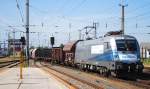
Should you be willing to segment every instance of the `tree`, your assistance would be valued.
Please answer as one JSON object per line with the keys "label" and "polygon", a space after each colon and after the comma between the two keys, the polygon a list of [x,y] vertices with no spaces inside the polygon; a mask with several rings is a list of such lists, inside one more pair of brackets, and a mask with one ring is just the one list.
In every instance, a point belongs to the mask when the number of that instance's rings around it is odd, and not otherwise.
{"label": "tree", "polygon": [[34,49],[36,47],[32,46],[31,45],[30,49]]}
{"label": "tree", "polygon": [[59,47],[63,48],[65,46],[62,44],[61,43]]}

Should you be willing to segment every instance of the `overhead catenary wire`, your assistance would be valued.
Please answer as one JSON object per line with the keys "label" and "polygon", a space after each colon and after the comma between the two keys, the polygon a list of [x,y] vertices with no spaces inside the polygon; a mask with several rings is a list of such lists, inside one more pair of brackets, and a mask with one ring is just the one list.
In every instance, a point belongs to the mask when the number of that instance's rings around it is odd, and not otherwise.
{"label": "overhead catenary wire", "polygon": [[[149,15],[149,13],[150,11],[145,12],[137,15],[137,14],[133,16],[129,16],[131,15],[136,12],[137,12],[142,9],[145,8],[147,8],[148,7],[150,2],[145,2],[147,3],[140,6],[141,7],[136,7],[135,9],[131,11],[131,10],[125,13],[128,13],[128,17],[124,18],[128,21],[134,20],[133,21],[135,20],[135,23],[132,24],[134,24],[136,29],[139,28],[139,23],[140,25],[141,21],[145,21],[145,19],[143,19],[143,16],[145,18],[145,16]],[[146,19],[146,21],[147,20],[149,19]],[[140,19],[140,23],[139,21]]]}
{"label": "overhead catenary wire", "polygon": [[145,18],[146,15],[150,15],[147,13],[150,13],[150,11],[147,12],[143,13],[138,15],[126,18],[128,21],[131,20],[135,20],[135,27],[136,29],[139,28],[139,23],[140,25],[141,21],[145,21],[149,19],[146,19],[140,18],[144,16]]}
{"label": "overhead catenary wire", "polygon": [[134,19],[135,18],[144,16],[149,14],[150,12],[150,11],[146,12],[135,16],[128,17],[125,19]]}
{"label": "overhead catenary wire", "polygon": [[[88,0],[83,0],[79,2],[77,6],[76,4],[76,6],[71,8],[72,9],[68,11],[74,11],[78,9],[79,6],[79,8]],[[45,11],[41,9],[39,9],[32,5],[29,6],[32,8],[33,8],[38,11],[45,14],[48,14],[47,11]],[[64,5],[66,4],[67,0],[62,4],[63,9],[65,6]],[[109,19],[116,19],[112,17],[109,18],[108,16]],[[136,15],[135,18],[137,17]],[[107,23],[109,22],[108,20]],[[126,19],[128,19],[127,17]],[[140,10],[140,7],[139,8]],[[61,8],[60,7],[60,9],[61,9]],[[141,16],[140,15],[140,17],[141,17]],[[118,18],[119,20],[119,17]],[[129,19],[130,19],[130,18],[129,17]],[[57,20],[57,22],[58,22],[58,21]],[[44,24],[44,26],[45,26],[45,25]],[[47,26],[48,26],[48,25],[47,24]]]}
{"label": "overhead catenary wire", "polygon": [[[66,14],[65,13],[61,15],[63,20],[64,18],[66,21],[66,15],[68,13],[72,13],[72,11],[75,11],[81,7],[87,0],[82,0],[82,1],[78,3],[75,7],[72,7],[69,11],[68,10]],[[59,13],[61,9],[62,12],[64,8],[65,7],[67,2],[69,1],[67,0],[62,4],[62,5],[60,9],[58,9],[58,11]],[[69,24],[71,19],[67,18],[67,19],[69,22]],[[60,21],[55,21],[58,22]]]}
{"label": "overhead catenary wire", "polygon": [[139,10],[150,6],[149,4],[150,4],[150,3],[146,3],[146,4],[143,5],[139,7],[136,7],[136,8],[132,10],[127,12],[129,14],[135,13],[135,12]]}
{"label": "overhead catenary wire", "polygon": [[[150,13],[150,11],[146,11],[147,12],[141,13],[137,15],[134,15],[134,16],[128,16],[128,17],[126,17],[126,20],[129,21],[133,20],[134,21],[135,20],[135,23],[134,24],[135,24],[135,28],[137,29],[137,28],[139,28],[139,25],[141,23],[141,21],[144,21],[149,19],[143,19],[143,16],[145,18],[145,17],[150,15],[149,13]],[[142,9],[148,7],[149,6],[150,2],[146,2],[146,4],[143,4],[142,6],[138,7],[135,9],[134,10],[127,12],[130,15],[130,14],[133,14],[134,12],[136,12]],[[140,22],[139,22],[140,21]]]}
{"label": "overhead catenary wire", "polygon": [[[22,6],[20,5],[19,5],[20,11],[22,15],[22,19],[24,17],[23,12]],[[18,4],[21,4],[21,1],[19,0],[18,3]]]}
{"label": "overhead catenary wire", "polygon": [[82,0],[80,3],[75,6],[76,7],[71,8],[70,12],[74,11],[80,8],[87,0]]}
{"label": "overhead catenary wire", "polygon": [[16,29],[16,30],[20,30],[21,29],[14,28],[13,25],[12,25],[1,19],[0,18],[1,23],[5,25],[6,25],[7,28]]}
{"label": "overhead catenary wire", "polygon": [[[131,11],[125,13],[132,14],[138,11],[139,10],[150,6],[150,4],[149,6],[150,2],[146,1],[148,0],[142,0],[145,2],[142,6],[138,7],[137,7]],[[127,19],[133,19],[138,17],[142,17],[148,15],[150,12],[150,11],[146,11],[148,12],[141,13],[141,14],[128,17],[125,18]]]}
{"label": "overhead catenary wire", "polygon": [[[67,13],[72,13],[70,12],[75,11],[81,7],[87,0],[83,0],[81,1],[76,5],[74,6],[76,7],[72,7]],[[49,14],[48,11],[45,11],[36,7],[32,5],[28,6],[35,10],[43,14]],[[64,11],[62,9],[67,5],[65,4],[69,1],[67,0],[65,0],[63,4],[62,4],[60,9],[57,10],[60,11],[58,10]],[[65,14],[63,14],[62,17],[62,19],[67,20],[70,22],[71,20],[72,19],[66,18]],[[112,17],[113,16],[104,18],[102,19],[107,19],[105,18],[109,19],[120,19],[118,18],[120,17],[116,18],[116,16]],[[43,26],[45,26],[45,24],[44,21],[41,23],[44,24]],[[56,19],[56,23],[54,22],[56,24],[57,23],[61,21],[57,21]],[[60,19],[59,18],[59,20],[60,20]]]}
{"label": "overhead catenary wire", "polygon": [[[68,2],[68,0],[65,0],[61,6],[59,6],[61,7],[57,9],[57,12],[63,11],[63,10]],[[71,0],[69,0],[69,1],[70,1]]]}
{"label": "overhead catenary wire", "polygon": [[48,12],[49,11],[42,10],[32,5],[29,5],[29,7],[43,14],[47,14]]}
{"label": "overhead catenary wire", "polygon": [[24,24],[24,20],[22,10],[21,12],[21,8],[19,4],[18,0],[16,0],[16,5],[20,15],[22,23]]}

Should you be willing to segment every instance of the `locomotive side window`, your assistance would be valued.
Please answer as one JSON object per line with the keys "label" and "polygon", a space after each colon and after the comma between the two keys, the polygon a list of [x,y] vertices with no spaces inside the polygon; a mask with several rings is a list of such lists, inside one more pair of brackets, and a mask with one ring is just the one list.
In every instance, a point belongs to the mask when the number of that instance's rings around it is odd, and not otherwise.
{"label": "locomotive side window", "polygon": [[111,50],[110,42],[104,42],[104,51],[106,52],[110,50]]}
{"label": "locomotive side window", "polygon": [[104,42],[104,48],[106,49],[110,49],[111,47],[109,42]]}
{"label": "locomotive side window", "polygon": [[120,51],[137,51],[137,45],[136,40],[116,40],[117,50]]}

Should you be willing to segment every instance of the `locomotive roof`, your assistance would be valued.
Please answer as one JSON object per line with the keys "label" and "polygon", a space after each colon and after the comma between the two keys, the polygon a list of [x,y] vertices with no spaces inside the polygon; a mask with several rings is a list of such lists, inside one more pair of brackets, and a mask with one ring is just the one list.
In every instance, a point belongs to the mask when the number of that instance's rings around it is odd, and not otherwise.
{"label": "locomotive roof", "polygon": [[135,40],[136,38],[132,36],[128,35],[110,35],[112,36],[107,36],[96,39],[88,40],[80,41],[79,44],[81,43],[82,45],[82,43],[87,44],[96,44],[101,42],[105,42],[106,41],[107,42],[111,40],[109,39],[128,39]]}
{"label": "locomotive roof", "polygon": [[[113,35],[109,36],[106,36],[106,38],[110,38],[121,39],[136,39],[136,38],[130,35]],[[104,38],[105,38],[105,37],[104,36]]]}

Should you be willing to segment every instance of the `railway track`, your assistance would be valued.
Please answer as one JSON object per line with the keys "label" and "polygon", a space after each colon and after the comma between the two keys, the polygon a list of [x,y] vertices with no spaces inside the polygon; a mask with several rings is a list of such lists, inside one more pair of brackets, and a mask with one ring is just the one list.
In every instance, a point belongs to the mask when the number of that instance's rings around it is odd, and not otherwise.
{"label": "railway track", "polygon": [[150,67],[144,67],[144,69],[150,70]]}
{"label": "railway track", "polygon": [[88,81],[81,79],[83,78],[78,78],[67,73],[60,71],[54,69],[49,66],[42,63],[40,63],[41,66],[38,65],[36,65],[36,66],[41,68],[41,67],[42,65],[42,68],[44,71],[46,71],[51,74],[55,76],[65,82],[70,85],[75,89],[103,89],[105,88],[101,85],[99,85],[99,86],[93,83],[90,82],[92,81]]}
{"label": "railway track", "polygon": [[[112,88],[117,89],[134,89],[132,88],[139,89],[150,89],[150,81],[150,75],[146,75],[146,76],[142,75],[141,77],[143,78],[139,78],[138,76],[137,80],[123,79],[122,78],[108,77],[109,78],[100,75],[97,73],[95,73],[87,71],[88,72],[84,72],[84,73],[88,75],[93,77],[93,79],[95,78],[95,80],[93,80],[91,78],[91,81],[96,81],[95,83],[95,86],[97,81],[97,83],[98,85],[100,81],[101,82],[99,79],[103,78],[105,82],[106,81],[110,81],[111,82],[110,84],[112,85],[107,84],[105,84],[111,87],[111,89],[114,89]],[[65,70],[63,73],[63,69],[61,72],[61,69],[59,71],[57,68],[53,68],[52,64],[50,67],[50,63],[48,66],[47,64],[49,63],[46,63],[46,67],[56,71],[60,72],[60,73],[65,75],[66,73],[68,76],[68,74]],[[61,68],[64,68],[71,70],[79,71],[79,70],[77,69],[75,69],[71,67],[72,68],[68,67],[65,67],[61,66]],[[106,88],[106,86],[101,86],[101,88]],[[110,85],[118,86],[114,88],[115,87],[113,87]],[[74,77],[76,76],[70,76],[70,74],[69,75],[70,77]],[[41,64],[44,66],[45,66],[45,64]],[[81,74],[79,73],[75,75]],[[79,72],[83,72],[84,71],[81,71]],[[78,78],[79,79],[82,77]],[[146,79],[141,79],[144,78]],[[89,82],[88,79],[87,81]],[[149,76],[148,78],[147,76],[148,76]]]}
{"label": "railway track", "polygon": [[[116,82],[122,82],[126,83],[130,85],[136,86],[143,89],[150,89],[150,71],[148,70],[149,71],[144,71],[144,73],[140,75],[137,76],[137,79],[132,78],[134,79],[126,78],[117,78],[113,76],[111,76],[107,77],[99,74],[100,73],[95,73],[87,71],[85,72],[95,76],[99,77],[103,77],[113,81]],[[133,77],[135,76],[130,76]]]}
{"label": "railway track", "polygon": [[143,89],[150,89],[150,81],[138,79],[136,81],[132,80],[134,81],[126,79],[120,79],[112,77],[108,78],[114,81],[127,83],[131,85],[133,85]]}
{"label": "railway track", "polygon": [[124,82],[137,86],[145,89],[150,89],[150,71],[148,69],[144,69],[143,73],[139,75],[138,74],[136,80],[124,79],[120,79],[112,77],[110,78],[113,80]]}
{"label": "railway track", "polygon": [[[146,89],[150,89],[150,70],[148,69],[144,69],[143,73],[144,71],[144,73],[140,75],[138,75],[136,80],[128,78],[117,78],[113,76],[106,77],[106,76],[98,74],[100,73],[95,73],[87,71],[83,71],[85,72],[98,77],[102,77],[118,82],[122,82],[127,83],[131,85],[138,86],[140,88]],[[66,67],[64,68],[69,68],[75,70],[73,69],[77,70],[79,70],[71,67]],[[135,76],[130,76],[133,77]]]}
{"label": "railway track", "polygon": [[[99,74],[100,73],[95,73],[87,71],[87,73],[88,73],[95,76],[100,77],[104,77],[108,79],[113,80],[115,82],[122,82],[126,83],[130,85],[136,86],[143,89],[150,89],[150,73],[149,69],[147,73],[147,71],[144,71],[144,73],[140,75],[137,76],[137,79],[133,80],[135,79],[125,78],[117,78],[113,76],[111,76],[107,77]],[[130,76],[133,77],[135,76]]]}
{"label": "railway track", "polygon": [[11,68],[18,65],[19,64],[20,64],[19,60],[16,60],[12,61],[0,62],[0,68]]}

